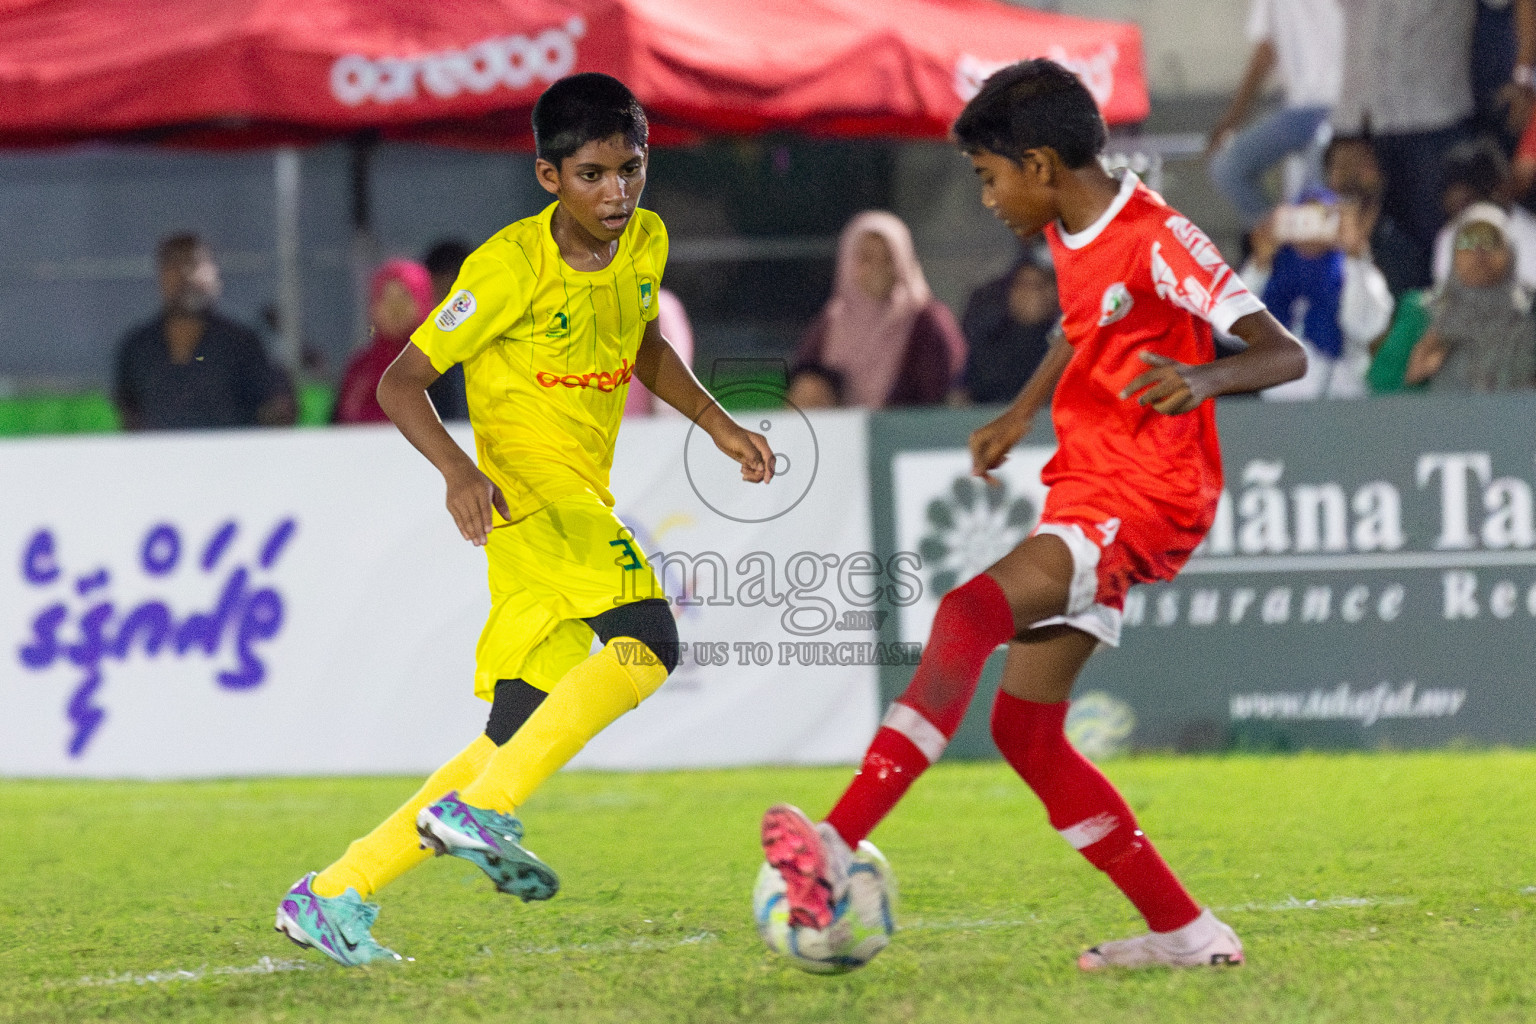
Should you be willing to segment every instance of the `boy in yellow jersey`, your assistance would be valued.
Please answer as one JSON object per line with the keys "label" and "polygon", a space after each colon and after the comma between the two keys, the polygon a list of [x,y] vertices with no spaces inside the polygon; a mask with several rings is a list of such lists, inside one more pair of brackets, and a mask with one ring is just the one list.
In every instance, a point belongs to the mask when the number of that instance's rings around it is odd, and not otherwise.
{"label": "boy in yellow jersey", "polygon": [[[493,703],[485,732],[431,776],[413,797],[324,871],[304,876],[281,900],[276,929],[348,966],[397,957],[369,934],[379,908],[365,899],[435,852],[461,857],[483,868],[499,890],[527,900],[551,898],[559,888],[556,873],[524,846],[516,808],[602,729],[655,691],[676,665],[679,641],[669,605],[633,536],[614,514],[608,479],[628,384],[634,377],[705,430],[749,482],[769,482],[774,458],[764,438],[736,424],[700,385],[661,334],[655,320],[669,241],[660,218],[637,206],[647,175],[647,121],[636,99],[622,83],[604,74],[579,74],[554,83],[535,105],[536,175],[557,202],[495,235],[466,261],[450,296],[415,333],[379,384],[378,401],[402,433],[444,475],[449,510],[463,538],[487,549],[492,608],[477,648],[476,694]],[[426,395],[426,387],[452,365],[463,363],[478,465],[448,436]],[[589,656],[594,633],[603,646]]]}

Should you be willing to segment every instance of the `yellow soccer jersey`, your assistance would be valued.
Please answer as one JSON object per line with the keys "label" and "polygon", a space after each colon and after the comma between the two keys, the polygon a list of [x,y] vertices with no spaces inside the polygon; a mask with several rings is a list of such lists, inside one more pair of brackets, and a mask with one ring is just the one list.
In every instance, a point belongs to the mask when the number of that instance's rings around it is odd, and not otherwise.
{"label": "yellow soccer jersey", "polygon": [[668,252],[668,238],[661,218],[649,210],[637,209],[618,242],[617,252],[607,268],[594,272],[580,272],[564,262],[550,230],[557,203],[504,229],[475,251],[463,265],[453,291],[411,338],[440,372],[463,362],[469,410],[480,468],[504,491],[514,522],[561,498],[590,488],[610,507],[615,503],[608,486],[616,436],[644,327],[659,312],[658,294]]}

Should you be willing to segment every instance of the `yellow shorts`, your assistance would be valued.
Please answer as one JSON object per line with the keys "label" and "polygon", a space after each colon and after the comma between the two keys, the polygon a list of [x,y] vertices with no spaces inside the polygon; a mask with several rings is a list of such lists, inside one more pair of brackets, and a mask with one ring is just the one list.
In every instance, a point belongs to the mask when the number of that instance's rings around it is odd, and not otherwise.
{"label": "yellow shorts", "polygon": [[517,522],[493,528],[486,548],[492,608],[477,646],[475,695],[491,701],[498,679],[519,678],[547,692],[571,668],[588,656],[594,633],[583,621],[622,604],[664,595],[631,530],[592,492],[584,492],[557,500]]}

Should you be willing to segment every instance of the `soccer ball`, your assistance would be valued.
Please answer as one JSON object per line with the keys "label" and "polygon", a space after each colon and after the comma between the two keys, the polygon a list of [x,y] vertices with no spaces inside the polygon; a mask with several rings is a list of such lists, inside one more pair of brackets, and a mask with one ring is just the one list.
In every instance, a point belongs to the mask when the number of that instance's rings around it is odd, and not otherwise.
{"label": "soccer ball", "polygon": [[825,929],[790,926],[784,880],[777,870],[765,863],[760,870],[753,894],[754,921],[761,937],[769,948],[789,958],[794,965],[810,973],[829,974],[844,973],[865,965],[887,946],[894,927],[896,885],[887,860],[873,844],[863,840],[851,861],[847,896],[835,910],[834,921]]}

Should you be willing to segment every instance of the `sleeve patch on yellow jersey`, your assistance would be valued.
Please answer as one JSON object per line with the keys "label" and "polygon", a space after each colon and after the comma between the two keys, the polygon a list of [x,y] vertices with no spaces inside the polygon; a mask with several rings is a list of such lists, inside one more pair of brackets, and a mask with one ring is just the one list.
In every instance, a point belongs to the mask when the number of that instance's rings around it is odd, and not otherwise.
{"label": "sleeve patch on yellow jersey", "polygon": [[435,320],[436,325],[442,332],[452,332],[473,315],[477,307],[474,294],[467,289],[461,289],[444,304]]}

